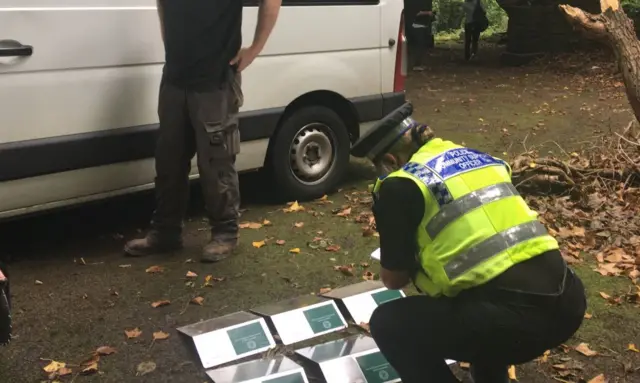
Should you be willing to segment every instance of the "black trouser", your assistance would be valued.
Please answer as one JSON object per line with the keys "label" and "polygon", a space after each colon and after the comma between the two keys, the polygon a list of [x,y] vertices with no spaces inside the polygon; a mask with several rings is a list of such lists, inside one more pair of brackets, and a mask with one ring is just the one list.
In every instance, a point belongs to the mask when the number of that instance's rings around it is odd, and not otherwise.
{"label": "black trouser", "polygon": [[430,27],[416,27],[410,26],[411,34],[409,44],[409,54],[411,62],[413,66],[421,66],[426,50],[428,41],[427,41],[430,31]]}
{"label": "black trouser", "polygon": [[433,298],[422,295],[409,297],[384,303],[375,310],[370,321],[371,333],[380,349],[392,366],[398,371],[403,383],[442,383],[459,382],[444,361],[450,359],[471,363],[475,383],[500,383],[508,381],[507,369],[509,365],[521,364],[532,360],[569,339],[581,325],[586,307],[586,302],[582,281],[568,269],[563,291],[560,295],[544,296],[501,290],[477,294],[472,290],[460,294],[455,298]]}
{"label": "black trouser", "polygon": [[467,60],[473,55],[477,54],[479,38],[481,33],[480,29],[473,23],[466,23],[465,26],[465,59]]}

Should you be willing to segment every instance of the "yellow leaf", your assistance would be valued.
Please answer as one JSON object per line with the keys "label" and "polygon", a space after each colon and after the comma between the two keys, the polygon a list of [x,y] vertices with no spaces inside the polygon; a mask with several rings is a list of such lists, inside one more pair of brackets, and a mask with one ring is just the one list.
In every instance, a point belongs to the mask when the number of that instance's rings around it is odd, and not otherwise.
{"label": "yellow leaf", "polygon": [[575,350],[585,356],[592,356],[597,355],[597,352],[590,349],[588,344],[586,343],[580,343],[579,345],[575,347]]}
{"label": "yellow leaf", "polygon": [[156,340],[164,340],[168,338],[169,338],[170,334],[166,333],[162,331],[158,331],[153,333],[153,339]]}
{"label": "yellow leaf", "polygon": [[191,301],[191,303],[196,304],[202,306],[203,306],[204,298],[202,297],[194,297]]}
{"label": "yellow leaf", "polygon": [[145,270],[146,272],[152,274],[161,273],[165,270],[160,266],[155,265],[150,267]]}
{"label": "yellow leaf", "polygon": [[262,223],[263,226],[268,226],[272,225],[271,221],[270,221],[266,219],[264,219]]}
{"label": "yellow leaf", "polygon": [[239,228],[244,229],[248,228],[251,229],[260,229],[263,225],[263,224],[255,222],[244,222],[242,223],[238,224]]}
{"label": "yellow leaf", "polygon": [[606,383],[607,381],[604,375],[605,374],[601,374],[597,376],[588,381],[588,383]]}
{"label": "yellow leaf", "polygon": [[508,370],[509,379],[516,381],[517,381],[516,370],[514,365],[511,365]]}
{"label": "yellow leaf", "polygon": [[584,315],[584,319],[590,319],[592,318],[592,314],[588,313],[585,313]]}
{"label": "yellow leaf", "polygon": [[318,200],[322,201],[326,201],[328,199],[328,195],[324,194],[326,195],[324,195]]}
{"label": "yellow leaf", "polygon": [[98,370],[98,362],[96,361],[92,361],[92,362],[85,365],[81,372],[81,373],[86,375],[96,373]]}
{"label": "yellow leaf", "polygon": [[286,213],[302,211],[304,210],[304,207],[302,205],[298,204],[298,201],[296,201],[292,203],[291,204],[288,208],[284,208],[283,211]]}
{"label": "yellow leaf", "polygon": [[58,371],[66,366],[66,363],[62,362],[59,362],[52,360],[48,365],[43,368],[44,371],[48,373],[53,373]]}
{"label": "yellow leaf", "polygon": [[535,162],[531,162],[530,164],[529,162],[529,167],[531,168],[535,168],[537,166]]}
{"label": "yellow leaf", "polygon": [[197,278],[198,275],[195,273],[191,271],[188,271],[186,275],[187,278]]}
{"label": "yellow leaf", "polygon": [[636,344],[630,343],[628,346],[627,350],[635,352],[640,352],[635,345]]}
{"label": "yellow leaf", "polygon": [[304,226],[304,222],[297,222],[293,224],[295,225],[294,226],[297,228],[302,228]]}
{"label": "yellow leaf", "polygon": [[136,338],[140,336],[142,333],[142,331],[138,328],[136,328],[132,330],[125,330],[125,333],[128,339]]}
{"label": "yellow leaf", "polygon": [[266,243],[263,239],[262,241],[256,241],[252,242],[252,246],[256,248],[260,248],[266,245]]}
{"label": "yellow leaf", "polygon": [[300,253],[301,250],[298,248],[292,248],[294,249],[290,249],[289,252],[292,253],[296,254]]}
{"label": "yellow leaf", "polygon": [[152,303],[152,307],[155,308],[156,308],[168,305],[170,304],[170,301],[168,300],[160,300],[162,301],[157,301]]}
{"label": "yellow leaf", "polygon": [[64,367],[57,371],[57,376],[61,377],[71,375],[73,372],[70,368]]}

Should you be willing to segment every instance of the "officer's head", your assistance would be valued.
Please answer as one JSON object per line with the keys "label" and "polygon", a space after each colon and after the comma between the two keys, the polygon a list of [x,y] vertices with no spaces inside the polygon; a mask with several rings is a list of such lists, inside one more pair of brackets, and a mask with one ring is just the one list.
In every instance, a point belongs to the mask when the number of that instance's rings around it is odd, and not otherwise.
{"label": "officer's head", "polygon": [[385,117],[360,139],[353,147],[351,153],[356,157],[367,157],[373,162],[379,176],[386,175],[398,169],[408,162],[412,155],[422,146],[434,137],[434,133],[428,126],[418,123],[411,118],[413,108],[410,103],[406,103]]}

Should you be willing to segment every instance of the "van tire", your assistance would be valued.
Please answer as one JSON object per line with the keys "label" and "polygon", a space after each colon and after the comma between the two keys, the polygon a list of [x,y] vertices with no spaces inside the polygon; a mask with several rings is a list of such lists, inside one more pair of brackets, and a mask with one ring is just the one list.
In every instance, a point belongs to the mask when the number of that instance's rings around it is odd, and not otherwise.
{"label": "van tire", "polygon": [[[335,111],[323,106],[307,106],[296,110],[292,113],[282,122],[270,152],[269,168],[279,195],[286,197],[289,201],[296,200],[301,201],[315,199],[335,190],[345,175],[348,167],[350,156],[350,141],[348,131],[345,123]],[[315,163],[313,167],[304,167],[300,169],[296,164],[300,164],[300,149],[309,154],[311,158]],[[322,170],[319,174],[305,179],[309,172]],[[329,166],[324,164],[329,160]],[[329,143],[331,148],[326,149]]]}

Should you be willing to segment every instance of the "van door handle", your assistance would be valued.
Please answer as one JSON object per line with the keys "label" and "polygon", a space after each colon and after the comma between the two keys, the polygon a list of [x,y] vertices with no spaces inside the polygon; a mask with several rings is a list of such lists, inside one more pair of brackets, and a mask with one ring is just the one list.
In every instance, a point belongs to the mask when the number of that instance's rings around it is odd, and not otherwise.
{"label": "van door handle", "polygon": [[33,47],[29,45],[24,45],[17,41],[13,40],[0,40],[0,57],[30,56],[33,54]]}

